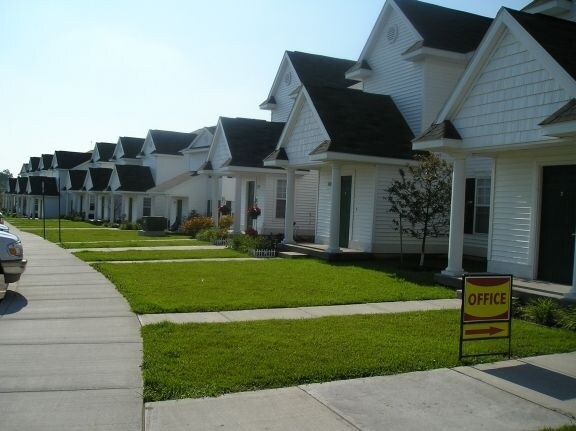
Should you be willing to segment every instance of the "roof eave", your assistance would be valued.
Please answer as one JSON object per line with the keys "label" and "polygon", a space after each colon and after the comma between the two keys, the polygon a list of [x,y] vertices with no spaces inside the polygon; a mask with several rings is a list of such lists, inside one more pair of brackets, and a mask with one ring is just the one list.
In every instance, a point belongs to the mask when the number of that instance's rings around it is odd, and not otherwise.
{"label": "roof eave", "polygon": [[371,69],[361,68],[359,68],[354,70],[350,70],[345,73],[345,78],[351,80],[362,81],[372,76],[373,72]]}
{"label": "roof eave", "polygon": [[540,126],[544,135],[554,137],[563,137],[576,136],[576,120],[570,120],[572,121],[555,122],[557,123],[544,124]]}
{"label": "roof eave", "polygon": [[320,162],[345,162],[368,163],[375,164],[398,165],[405,165],[410,162],[410,159],[394,158],[363,155],[328,151],[320,153],[309,155],[311,161]]}
{"label": "roof eave", "polygon": [[461,149],[462,145],[462,140],[457,139],[453,139],[441,138],[442,139],[415,141],[413,141],[412,146],[412,150],[432,151],[437,151],[455,149]]}
{"label": "roof eave", "polygon": [[405,52],[400,56],[407,61],[418,62],[430,58],[434,58],[466,65],[474,54],[474,51],[466,53],[461,53],[440,49],[423,46],[419,47],[419,48]]}

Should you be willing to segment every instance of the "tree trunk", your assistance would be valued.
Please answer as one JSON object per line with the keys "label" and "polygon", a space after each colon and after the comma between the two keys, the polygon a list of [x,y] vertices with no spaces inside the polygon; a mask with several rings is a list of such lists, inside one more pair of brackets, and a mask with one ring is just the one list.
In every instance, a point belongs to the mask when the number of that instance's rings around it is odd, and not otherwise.
{"label": "tree trunk", "polygon": [[402,216],[400,213],[399,218],[400,238],[400,263],[402,266],[403,262],[403,229],[402,220]]}

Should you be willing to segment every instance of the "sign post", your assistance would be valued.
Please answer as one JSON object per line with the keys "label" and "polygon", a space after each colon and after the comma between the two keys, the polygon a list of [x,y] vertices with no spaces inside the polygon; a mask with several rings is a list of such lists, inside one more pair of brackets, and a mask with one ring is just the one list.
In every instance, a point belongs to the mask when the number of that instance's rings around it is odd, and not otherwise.
{"label": "sign post", "polygon": [[[499,354],[506,354],[511,357],[511,313],[512,291],[512,275],[478,274],[464,274],[462,281],[462,301],[459,351],[459,360],[467,356],[481,356]],[[508,352],[496,352],[477,355],[463,355],[463,342],[497,339],[508,338]]]}

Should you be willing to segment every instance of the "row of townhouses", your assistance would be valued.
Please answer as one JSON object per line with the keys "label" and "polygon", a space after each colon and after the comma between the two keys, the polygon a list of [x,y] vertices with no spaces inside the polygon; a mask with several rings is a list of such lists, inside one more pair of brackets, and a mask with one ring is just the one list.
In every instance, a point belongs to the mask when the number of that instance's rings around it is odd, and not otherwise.
{"label": "row of townhouses", "polygon": [[[150,130],[145,139],[120,137],[116,143],[97,143],[91,152],[81,153],[61,151],[30,158],[16,179],[12,179],[5,207],[30,217],[77,213],[88,219],[134,220],[147,215],[165,216],[175,227],[192,211],[217,218],[219,205],[231,205],[236,233],[252,227],[263,233],[283,233],[287,244],[302,236],[326,246],[329,254],[347,248],[374,253],[399,253],[399,234],[394,228],[386,191],[401,169],[420,151],[438,152],[453,163],[453,188],[449,239],[433,238],[428,250],[449,254],[448,276],[462,273],[462,255],[486,257],[489,271],[511,273],[518,277],[576,285],[574,242],[576,216],[576,4],[569,0],[535,0],[520,11],[502,8],[494,19],[413,0],[387,0],[357,61],[297,52],[285,52],[268,94],[260,108],[271,112],[271,121],[221,117],[216,124],[190,133]],[[258,204],[263,214],[255,220],[247,217],[247,208]],[[408,239],[404,250],[416,251],[419,244]]]}

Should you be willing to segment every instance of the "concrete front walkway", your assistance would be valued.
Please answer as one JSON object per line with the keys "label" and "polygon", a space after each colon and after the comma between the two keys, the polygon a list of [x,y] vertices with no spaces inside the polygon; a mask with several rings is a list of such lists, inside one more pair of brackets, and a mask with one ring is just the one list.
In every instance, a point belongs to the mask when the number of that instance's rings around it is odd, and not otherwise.
{"label": "concrete front walkway", "polygon": [[480,431],[526,431],[575,423],[576,409],[576,353],[543,356],[476,366],[435,370],[380,377],[357,379],[269,390],[231,394],[215,398],[193,399],[146,403],[146,431],[265,431],[449,431],[453,430]]}
{"label": "concrete front walkway", "polygon": [[461,299],[435,299],[437,300],[406,301],[375,303],[341,305],[286,308],[263,309],[209,312],[181,313],[152,314],[140,315],[138,317],[142,325],[157,323],[164,321],[176,323],[218,323],[277,319],[307,319],[320,317],[365,314],[381,314],[448,309],[459,309],[461,305]]}
{"label": "concrete front walkway", "polygon": [[21,232],[11,227],[11,231],[21,236],[29,266],[19,283],[11,285],[4,301],[0,302],[0,430],[7,431],[117,430],[126,431],[141,430],[143,423],[142,382],[140,368],[142,357],[142,344],[138,319],[130,310],[126,301],[105,277],[63,249],[34,235]]}

